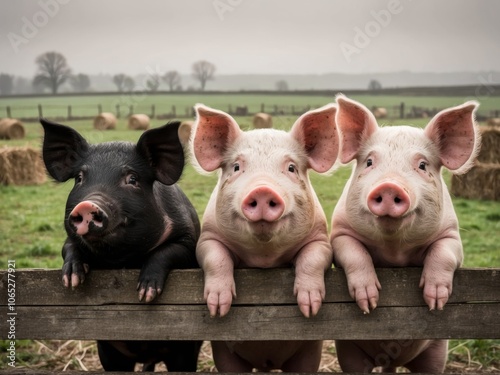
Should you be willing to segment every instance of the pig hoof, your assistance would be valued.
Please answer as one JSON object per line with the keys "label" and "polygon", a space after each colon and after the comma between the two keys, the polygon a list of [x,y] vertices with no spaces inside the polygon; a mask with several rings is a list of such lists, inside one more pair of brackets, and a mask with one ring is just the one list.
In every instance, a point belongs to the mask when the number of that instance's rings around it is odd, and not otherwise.
{"label": "pig hoof", "polygon": [[89,268],[88,264],[83,263],[79,262],[68,262],[63,265],[63,277],[62,281],[64,286],[68,288],[70,287],[73,289],[80,285],[84,283],[85,279],[85,274],[89,272]]}
{"label": "pig hoof", "polygon": [[162,290],[161,288],[157,288],[153,286],[144,286],[143,287],[141,283],[139,283],[137,288],[139,291],[138,297],[141,302],[144,300],[145,303],[148,303],[154,300],[157,296],[161,294]]}

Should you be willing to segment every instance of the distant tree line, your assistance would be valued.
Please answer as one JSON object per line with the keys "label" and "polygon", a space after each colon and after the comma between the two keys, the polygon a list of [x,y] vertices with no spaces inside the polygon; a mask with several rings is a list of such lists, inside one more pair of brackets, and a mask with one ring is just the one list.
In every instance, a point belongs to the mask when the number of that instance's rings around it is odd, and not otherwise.
{"label": "distant tree line", "polygon": [[[81,73],[73,74],[71,69],[68,64],[66,59],[61,53],[55,52],[46,52],[36,58],[35,63],[37,67],[37,71],[35,76],[31,82],[23,78],[4,73],[0,73],[0,95],[10,95],[14,93],[41,93],[48,89],[52,94],[56,94],[64,83],[68,83],[74,92],[88,92],[91,88],[91,80],[89,75]],[[140,89],[154,92],[158,90],[163,82],[167,85],[170,91],[182,91],[181,76],[177,70],[171,70],[162,75],[155,73],[149,74],[147,79],[144,84]],[[196,61],[192,66],[192,75],[194,79],[200,82],[200,90],[204,90],[208,81],[213,80],[215,75],[216,68],[214,64],[204,60]],[[136,87],[136,83],[132,77],[122,73],[113,76],[112,81],[118,92],[132,92]],[[194,90],[193,86],[187,89]]]}

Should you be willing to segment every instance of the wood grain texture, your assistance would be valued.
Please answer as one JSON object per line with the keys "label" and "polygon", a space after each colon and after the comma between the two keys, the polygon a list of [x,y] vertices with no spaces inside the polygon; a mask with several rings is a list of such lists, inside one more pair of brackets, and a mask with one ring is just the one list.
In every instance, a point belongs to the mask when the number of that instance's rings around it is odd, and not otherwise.
{"label": "wood grain texture", "polygon": [[[210,318],[203,297],[203,274],[201,270],[176,270],[169,275],[164,292],[152,305],[138,302],[136,289],[138,270],[91,271],[83,286],[70,290],[62,286],[60,270],[16,270],[16,339],[75,339],[138,340],[187,339],[208,340],[365,339],[487,338],[500,338],[500,269],[461,269],[456,272],[452,296],[443,311],[428,311],[419,288],[420,268],[377,269],[382,288],[379,305],[371,314],[364,316],[348,294],[344,272],[334,268],[326,274],[327,296],[317,316],[307,319],[301,315],[293,295],[293,269],[236,269],[235,276],[238,297],[225,318]],[[8,317],[7,273],[0,270],[0,313],[2,317]],[[6,340],[9,326],[2,324],[0,328],[0,338]]]}

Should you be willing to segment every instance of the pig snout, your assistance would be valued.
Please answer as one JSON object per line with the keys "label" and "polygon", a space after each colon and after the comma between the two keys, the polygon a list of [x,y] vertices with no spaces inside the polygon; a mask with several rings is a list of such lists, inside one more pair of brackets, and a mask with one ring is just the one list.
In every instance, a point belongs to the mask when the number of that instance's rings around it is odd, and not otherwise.
{"label": "pig snout", "polygon": [[404,215],[410,207],[410,197],[400,185],[390,182],[384,182],[372,189],[367,198],[367,204],[370,211],[377,216],[389,216],[394,218],[398,218]]}
{"label": "pig snout", "polygon": [[71,212],[68,219],[76,234],[82,236],[92,232],[101,231],[105,229],[108,222],[106,213],[95,203],[91,201],[83,201],[78,204]]}
{"label": "pig snout", "polygon": [[243,200],[242,205],[242,212],[247,219],[252,222],[262,221],[273,222],[281,218],[285,209],[285,204],[283,198],[271,188],[264,186],[253,189]]}

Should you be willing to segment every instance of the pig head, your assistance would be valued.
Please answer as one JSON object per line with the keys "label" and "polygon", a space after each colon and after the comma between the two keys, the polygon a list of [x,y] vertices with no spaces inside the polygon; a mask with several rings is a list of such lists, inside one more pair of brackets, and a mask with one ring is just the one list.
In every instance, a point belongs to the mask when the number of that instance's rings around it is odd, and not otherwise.
{"label": "pig head", "polygon": [[[334,164],[338,151],[338,139],[334,119],[336,106],[328,105],[317,110],[308,112],[298,119],[289,133],[274,129],[261,129],[243,132],[233,118],[225,113],[199,104],[195,108],[197,116],[191,139],[192,152],[195,164],[203,172],[219,171],[219,179],[205,210],[200,238],[197,247],[197,258],[204,271],[205,278],[204,295],[211,316],[226,315],[236,294],[233,273],[234,268],[252,267],[265,268],[288,266],[295,266],[295,279],[294,290],[301,313],[308,318],[318,312],[325,294],[324,271],[331,267],[332,253],[328,240],[325,216],[309,180],[308,169],[326,173]],[[275,368],[287,368],[288,355],[277,355],[275,350],[297,351],[296,344],[290,346],[275,343],[268,354],[255,354],[255,347],[241,345],[231,354],[219,345],[214,347],[214,358],[218,358],[216,365],[221,372],[245,368],[250,371],[252,367],[262,368],[261,363],[274,363]],[[236,363],[236,357],[254,365],[247,367],[227,367],[222,362]]]}
{"label": "pig head", "polygon": [[[463,173],[470,167],[478,150],[479,139],[474,120],[474,113],[478,103],[470,102],[442,111],[435,116],[424,129],[407,126],[379,127],[372,113],[361,104],[342,96],[337,96],[337,121],[341,139],[340,162],[347,163],[355,160],[351,176],[335,209],[332,220],[331,242],[334,253],[334,263],[345,270],[350,294],[364,313],[368,313],[377,306],[381,286],[374,267],[423,266],[420,285],[423,289],[423,299],[430,309],[442,310],[451,293],[454,271],[462,264],[463,252],[458,227],[458,222],[448,191],[441,174],[443,166],[453,173]],[[437,344],[429,342],[427,346],[410,346],[422,355],[428,346],[432,346],[434,351],[446,352],[443,347],[435,348]],[[441,361],[432,371],[439,370],[445,363]],[[340,353],[345,352],[345,341],[341,346]],[[349,367],[350,371],[363,369]]]}
{"label": "pig head", "polygon": [[[180,177],[184,166],[183,149],[178,137],[179,122],[144,131],[136,145],[130,142],[107,142],[99,144],[90,144],[73,128],[41,119],[45,134],[43,146],[43,157],[47,170],[56,181],[63,182],[73,178],[74,185],[67,199],[64,221],[67,237],[62,250],[64,261],[62,269],[63,284],[67,287],[75,288],[85,281],[86,274],[91,269],[118,269],[122,268],[141,269],[137,286],[139,299],[149,303],[161,293],[170,270],[176,268],[196,268],[195,246],[200,229],[197,213],[180,188],[175,184]],[[103,367],[107,370],[133,371],[135,362],[145,363],[145,369],[154,369],[155,362],[164,361],[170,371],[195,371],[200,342],[118,342],[98,341],[99,354]]]}

